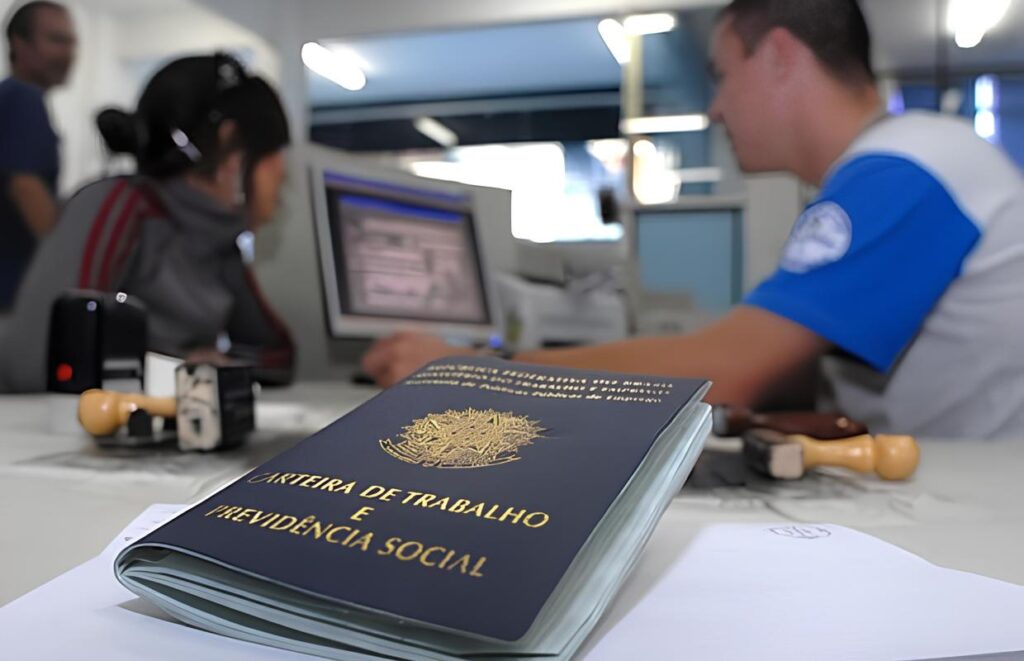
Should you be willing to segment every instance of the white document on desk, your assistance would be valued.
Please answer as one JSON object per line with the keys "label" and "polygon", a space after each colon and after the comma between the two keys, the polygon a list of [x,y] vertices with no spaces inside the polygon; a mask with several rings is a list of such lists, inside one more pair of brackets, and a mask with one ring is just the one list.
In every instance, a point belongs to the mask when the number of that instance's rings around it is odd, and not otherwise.
{"label": "white document on desk", "polygon": [[683,659],[757,659],[761,661],[801,659],[930,659],[1024,650],[1024,587],[964,572],[942,568],[876,538],[838,525],[715,525],[704,530],[654,585],[631,604],[619,602],[610,610],[602,638],[590,641],[587,661]]}
{"label": "white document on desk", "polygon": [[[683,659],[789,659],[921,659],[1024,650],[1024,587],[940,567],[870,536],[836,525],[713,525],[702,532],[661,577],[648,576],[644,559],[598,630],[607,632],[588,642],[587,661]],[[248,661],[309,658],[304,656],[220,636],[179,624],[123,588],[113,576],[113,558],[121,548],[180,512],[183,506],[155,505],[138,517],[97,557],[0,609],[0,652],[5,659],[97,658],[111,661],[205,659]],[[653,585],[637,598],[637,585]]]}
{"label": "white document on desk", "polygon": [[221,661],[264,661],[286,659],[309,659],[305,656],[223,637],[188,627],[171,620],[120,585],[114,577],[113,568],[114,557],[128,543],[158,527],[183,509],[182,505],[153,505],[138,517],[98,556],[0,609],[0,658],[21,660],[100,659],[111,661],[214,659]]}

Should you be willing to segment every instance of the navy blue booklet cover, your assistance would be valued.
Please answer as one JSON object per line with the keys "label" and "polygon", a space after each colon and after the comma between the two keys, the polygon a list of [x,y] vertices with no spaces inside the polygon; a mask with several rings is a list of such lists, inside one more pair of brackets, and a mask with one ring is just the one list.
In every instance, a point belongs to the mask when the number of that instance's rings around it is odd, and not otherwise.
{"label": "navy blue booklet cover", "polygon": [[665,426],[701,391],[705,381],[630,376],[519,364],[485,357],[435,362],[292,448],[262,465],[131,546],[153,546],[173,548],[309,594],[441,628],[504,641],[518,640],[526,632],[592,531],[633,474]]}

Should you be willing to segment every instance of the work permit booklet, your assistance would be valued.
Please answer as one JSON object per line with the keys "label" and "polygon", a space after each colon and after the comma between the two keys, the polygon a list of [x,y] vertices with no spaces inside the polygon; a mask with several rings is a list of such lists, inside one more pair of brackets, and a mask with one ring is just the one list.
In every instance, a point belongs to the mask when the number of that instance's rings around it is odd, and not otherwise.
{"label": "work permit booklet", "polygon": [[568,658],[579,648],[627,576],[660,517],[690,472],[710,429],[710,407],[700,400],[710,385],[706,381],[637,376],[525,365],[485,357],[435,362],[126,547],[115,559],[115,573],[122,584],[184,622],[226,636],[326,657],[419,659],[548,657]]}

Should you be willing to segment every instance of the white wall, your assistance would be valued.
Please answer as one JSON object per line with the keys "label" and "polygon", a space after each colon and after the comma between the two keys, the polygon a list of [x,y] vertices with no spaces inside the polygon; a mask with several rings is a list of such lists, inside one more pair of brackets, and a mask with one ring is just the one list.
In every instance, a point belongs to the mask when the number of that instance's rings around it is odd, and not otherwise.
{"label": "white wall", "polygon": [[56,130],[61,137],[61,154],[62,168],[59,188],[63,196],[68,196],[81,185],[100,176],[104,169],[105,152],[93,120],[98,110],[109,105],[127,106],[132,100],[132,92],[138,84],[119,63],[116,46],[119,29],[112,13],[97,11],[84,12],[80,6],[73,6],[72,10],[82,46],[74,70],[67,86],[54,91],[50,98],[52,120]]}
{"label": "white wall", "polygon": [[153,11],[121,21],[118,48],[119,56],[126,61],[149,61],[190,54],[207,53],[217,50],[241,52],[251,68],[273,80],[280,78],[280,62],[275,47],[262,36],[195,3],[187,2],[181,7]]}
{"label": "white wall", "polygon": [[[78,58],[67,85],[53,91],[48,100],[52,122],[61,139],[62,168],[59,189],[64,197],[104,172],[105,154],[93,120],[101,108],[113,105],[132,109],[145,81],[159,65],[176,56],[223,49],[242,54],[252,68],[275,80],[280,76],[280,64],[275,50],[263,37],[189,0],[72,0],[64,2],[72,13],[79,39]],[[16,2],[0,0],[0,11],[5,17]],[[0,76],[7,76],[6,55],[0,65]]]}
{"label": "white wall", "polygon": [[774,173],[746,177],[745,186],[747,201],[744,223],[744,291],[748,292],[764,279],[775,271],[783,248],[795,220],[801,213],[806,200],[803,188],[795,176],[783,173]]}

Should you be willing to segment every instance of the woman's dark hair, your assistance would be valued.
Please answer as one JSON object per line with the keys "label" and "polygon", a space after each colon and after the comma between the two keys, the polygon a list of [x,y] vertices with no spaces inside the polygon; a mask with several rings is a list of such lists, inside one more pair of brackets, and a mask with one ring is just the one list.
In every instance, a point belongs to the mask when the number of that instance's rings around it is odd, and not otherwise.
{"label": "woman's dark hair", "polygon": [[[96,121],[105,142],[112,152],[132,154],[136,157],[140,174],[160,178],[172,177],[189,170],[212,173],[228,152],[238,149],[243,151],[247,167],[263,157],[286,146],[289,141],[287,121],[278,95],[263,79],[249,75],[234,57],[219,54],[184,58],[173,61],[155,74],[142,93],[135,114],[112,108],[101,111]],[[231,145],[220,145],[219,128],[224,120],[233,120],[237,129]]]}

